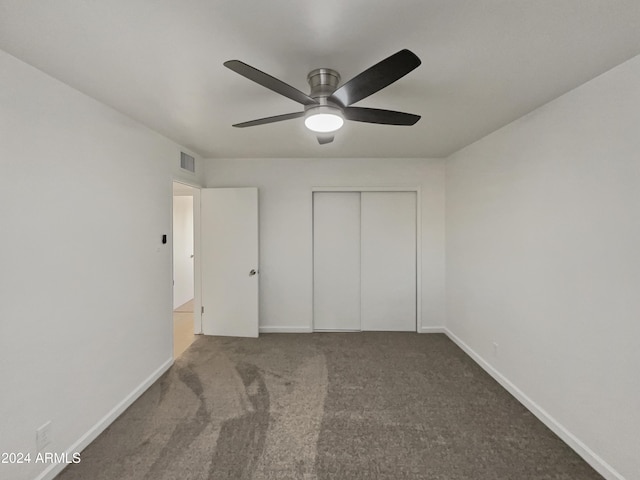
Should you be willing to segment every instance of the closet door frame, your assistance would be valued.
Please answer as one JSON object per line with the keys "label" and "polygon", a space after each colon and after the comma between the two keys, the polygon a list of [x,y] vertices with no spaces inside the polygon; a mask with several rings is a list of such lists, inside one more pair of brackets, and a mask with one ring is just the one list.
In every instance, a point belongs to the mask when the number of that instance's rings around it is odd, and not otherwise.
{"label": "closet door frame", "polygon": [[[310,195],[311,224],[310,227],[311,237],[313,240],[313,228],[314,224],[313,215],[313,194],[317,192],[415,192],[416,196],[416,320],[415,331],[421,333],[421,324],[422,284],[421,280],[422,274],[422,264],[421,219],[421,197],[420,186],[390,186],[346,187],[326,186],[324,187],[312,187]],[[312,289],[312,301],[314,301],[315,290],[313,284],[314,272],[314,254],[311,255]],[[315,319],[312,318],[312,332],[314,329]],[[312,313],[314,306],[312,303]]]}

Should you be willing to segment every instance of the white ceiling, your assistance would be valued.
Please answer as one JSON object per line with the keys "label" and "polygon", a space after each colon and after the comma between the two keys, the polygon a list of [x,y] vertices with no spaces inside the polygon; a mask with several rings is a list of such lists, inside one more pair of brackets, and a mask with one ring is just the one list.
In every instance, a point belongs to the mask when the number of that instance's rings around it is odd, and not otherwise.
{"label": "white ceiling", "polygon": [[[107,0],[0,0],[0,45],[2,49],[206,157],[444,157],[620,63],[640,53],[640,0],[398,0],[394,1],[348,0]],[[317,67],[335,68],[347,80],[404,47],[419,55],[423,65],[391,86],[359,102],[358,106],[385,108],[419,114],[423,118],[413,127],[383,126],[350,122],[337,134],[334,143],[320,146],[300,119],[243,129],[232,128],[230,124],[299,110],[303,107],[224,68],[223,61],[237,58],[307,93],[306,73]]]}

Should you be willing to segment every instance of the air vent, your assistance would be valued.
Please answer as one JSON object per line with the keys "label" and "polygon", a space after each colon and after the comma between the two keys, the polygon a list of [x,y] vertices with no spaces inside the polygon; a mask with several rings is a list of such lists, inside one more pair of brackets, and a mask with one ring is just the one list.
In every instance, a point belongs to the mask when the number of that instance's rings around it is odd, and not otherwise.
{"label": "air vent", "polygon": [[180,166],[181,168],[190,172],[195,173],[195,158],[183,152],[181,152]]}

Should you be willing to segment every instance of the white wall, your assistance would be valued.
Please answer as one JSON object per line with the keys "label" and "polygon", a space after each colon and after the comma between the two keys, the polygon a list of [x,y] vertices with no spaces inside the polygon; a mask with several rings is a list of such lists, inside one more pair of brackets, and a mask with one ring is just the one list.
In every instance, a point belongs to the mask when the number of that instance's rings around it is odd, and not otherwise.
{"label": "white wall", "polygon": [[192,257],[194,254],[194,237],[193,196],[185,196],[173,196],[173,278],[174,282],[173,291],[173,307],[174,309],[194,298],[194,260]]}
{"label": "white wall", "polygon": [[[450,331],[540,408],[561,427],[559,431],[610,478],[640,479],[640,57],[636,57],[457,153],[447,161],[447,324]],[[498,356],[493,355],[492,342],[498,343]]]}
{"label": "white wall", "polygon": [[260,325],[263,331],[278,331],[282,329],[310,330],[312,322],[312,187],[337,186],[420,186],[422,199],[422,313],[421,324],[423,328],[442,327],[444,323],[444,166],[443,160],[425,159],[237,159],[227,160],[211,159],[205,161],[205,182],[208,187],[254,186],[259,187],[260,217]]}
{"label": "white wall", "polygon": [[[171,244],[161,245],[161,235],[171,233],[172,177],[199,184],[198,178],[178,173],[180,146],[0,51],[0,452],[35,452],[35,429],[47,421],[52,420],[52,441],[48,451],[64,452],[97,425],[142,384],[171,363],[172,354]],[[33,479],[49,465],[31,463],[27,465],[0,465],[0,478]]]}

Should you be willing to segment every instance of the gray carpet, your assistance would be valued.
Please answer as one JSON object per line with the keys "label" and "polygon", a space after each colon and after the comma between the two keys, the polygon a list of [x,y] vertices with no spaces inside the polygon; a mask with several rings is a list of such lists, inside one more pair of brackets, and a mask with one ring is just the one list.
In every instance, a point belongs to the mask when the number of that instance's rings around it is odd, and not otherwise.
{"label": "gray carpet", "polygon": [[57,477],[61,480],[188,480],[263,480],[455,479],[518,480],[530,479],[579,480],[602,479],[599,475],[482,370],[444,335],[423,335],[407,333],[361,333],[317,334],[268,334],[256,339],[199,337],[175,365],[82,453],[82,463],[71,465]]}

